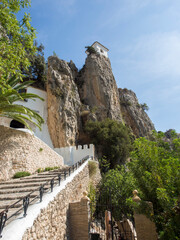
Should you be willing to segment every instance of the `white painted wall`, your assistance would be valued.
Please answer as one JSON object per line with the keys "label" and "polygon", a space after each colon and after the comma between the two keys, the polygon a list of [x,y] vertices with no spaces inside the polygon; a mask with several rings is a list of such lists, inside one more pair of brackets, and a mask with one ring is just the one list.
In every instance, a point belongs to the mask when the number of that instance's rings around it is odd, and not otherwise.
{"label": "white painted wall", "polygon": [[99,54],[103,55],[108,58],[108,52],[106,48],[105,48],[97,42],[95,42],[92,46]]}
{"label": "white painted wall", "polygon": [[44,120],[44,124],[42,124],[42,131],[40,131],[38,127],[31,125],[32,128],[36,137],[40,138],[43,141],[50,147],[53,148],[53,145],[49,134],[47,122],[48,113],[47,112],[47,95],[46,91],[45,91],[31,87],[28,87],[27,89],[27,93],[32,93],[37,95],[43,98],[44,100],[45,101],[41,101],[39,98],[35,99],[35,101],[31,99],[27,99],[27,102],[23,101],[17,101],[16,103],[20,105],[22,105],[36,111]]}
{"label": "white painted wall", "polygon": [[64,163],[68,165],[72,165],[79,161],[80,160],[88,155],[94,158],[94,145],[92,144],[88,145],[80,145],[76,147],[76,146],[67,147],[61,148],[55,148],[54,150],[60,155],[64,158]]}

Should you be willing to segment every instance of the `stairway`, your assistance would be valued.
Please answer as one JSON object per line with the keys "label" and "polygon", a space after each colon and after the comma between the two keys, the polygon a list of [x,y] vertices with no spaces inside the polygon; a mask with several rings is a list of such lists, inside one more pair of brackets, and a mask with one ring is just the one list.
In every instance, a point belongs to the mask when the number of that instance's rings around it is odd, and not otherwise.
{"label": "stairway", "polygon": [[[8,209],[7,214],[7,218],[6,225],[9,223],[21,213],[24,211],[23,204],[25,197],[29,194],[29,205],[31,205],[36,202],[41,200],[40,197],[40,192],[39,190],[42,185],[43,187],[43,194],[44,194],[52,189],[55,185],[59,184],[59,180],[64,180],[69,173],[69,167],[65,166],[61,167],[61,168],[53,170],[46,172],[39,173],[26,177],[25,177],[18,179],[13,179],[8,181],[2,182],[0,182],[0,213],[7,208]],[[53,186],[51,180],[54,179],[53,184]]]}

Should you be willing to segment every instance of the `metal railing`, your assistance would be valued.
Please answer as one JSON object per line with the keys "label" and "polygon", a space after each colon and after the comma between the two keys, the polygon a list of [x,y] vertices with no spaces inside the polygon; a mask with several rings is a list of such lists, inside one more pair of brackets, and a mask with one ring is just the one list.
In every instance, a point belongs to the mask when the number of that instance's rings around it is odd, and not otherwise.
{"label": "metal railing", "polygon": [[[32,191],[22,198],[17,201],[11,205],[7,206],[4,210],[0,212],[0,238],[2,238],[2,232],[5,226],[6,222],[14,216],[15,216],[23,210],[24,212],[23,216],[25,217],[27,216],[27,212],[29,205],[33,202],[38,198],[40,199],[40,202],[42,202],[44,193],[47,193],[50,189],[52,193],[53,191],[54,186],[59,185],[60,187],[61,181],[62,179],[67,180],[65,179],[69,176],[76,170],[86,161],[91,158],[89,155],[88,155],[73,165],[69,167],[69,168],[59,172],[53,177],[45,182],[45,183],[39,185],[36,189]],[[8,215],[8,211],[16,206],[16,205],[21,202],[22,202],[22,204],[20,208],[15,212],[9,216]],[[37,192],[38,190],[38,194],[36,196],[31,198],[31,197],[33,193]],[[48,185],[49,183],[49,187]]]}

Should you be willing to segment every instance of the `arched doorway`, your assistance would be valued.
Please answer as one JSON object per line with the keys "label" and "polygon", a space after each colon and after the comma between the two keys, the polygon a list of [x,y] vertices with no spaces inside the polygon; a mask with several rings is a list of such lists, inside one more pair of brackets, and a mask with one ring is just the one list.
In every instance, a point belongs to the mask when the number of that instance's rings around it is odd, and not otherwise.
{"label": "arched doorway", "polygon": [[10,127],[13,128],[25,128],[25,125],[19,122],[20,121],[12,120],[10,124]]}

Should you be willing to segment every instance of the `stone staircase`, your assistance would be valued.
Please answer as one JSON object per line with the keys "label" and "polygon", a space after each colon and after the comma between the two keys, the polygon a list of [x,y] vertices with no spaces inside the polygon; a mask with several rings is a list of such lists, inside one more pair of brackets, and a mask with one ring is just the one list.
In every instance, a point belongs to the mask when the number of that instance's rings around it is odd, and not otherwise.
{"label": "stone staircase", "polygon": [[[27,195],[29,195],[29,205],[31,205],[35,203],[35,202],[39,200],[40,202],[40,192],[39,190],[42,185],[43,187],[43,194],[44,194],[49,191],[51,191],[51,187],[52,187],[60,183],[59,182],[59,181],[65,179],[69,174],[69,170],[70,168],[66,166],[62,166],[64,167],[58,169],[40,173],[18,179],[14,179],[7,181],[4,182],[0,182],[0,213],[6,209],[8,210],[7,213],[7,218],[6,225],[9,223],[21,213],[24,211],[23,202],[23,198],[24,200]],[[53,178],[53,186],[51,181]]]}

